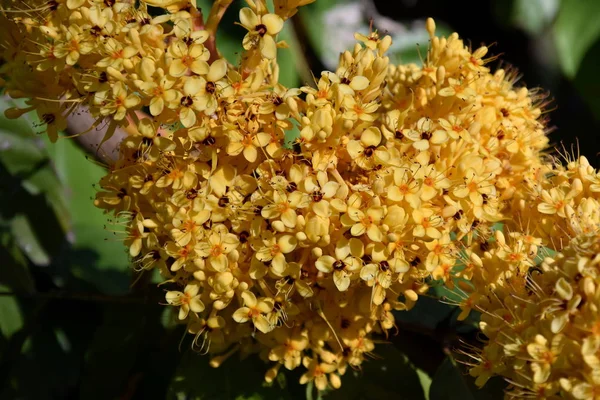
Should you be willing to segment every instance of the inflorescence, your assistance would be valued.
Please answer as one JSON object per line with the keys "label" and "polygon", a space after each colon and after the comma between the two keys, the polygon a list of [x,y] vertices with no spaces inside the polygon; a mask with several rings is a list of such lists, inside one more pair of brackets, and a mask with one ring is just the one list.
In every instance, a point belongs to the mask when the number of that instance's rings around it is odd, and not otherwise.
{"label": "inflorescence", "polygon": [[[480,385],[493,375],[502,375],[511,383],[507,396],[557,396],[580,399],[600,396],[600,336],[597,256],[600,177],[584,158],[569,159],[566,166],[545,154],[548,148],[544,95],[517,84],[517,73],[509,68],[490,71],[487,46],[472,50],[454,33],[447,38],[435,36],[435,22],[427,20],[430,43],[423,64],[391,65],[386,54],[392,39],[375,31],[356,35],[356,47],[341,54],[337,70],[321,72],[312,86],[288,89],[278,82],[277,49],[287,45],[276,37],[297,8],[314,0],[275,0],[271,11],[263,0],[249,0],[238,16],[246,32],[238,65],[229,63],[216,51],[214,31],[222,12],[211,12],[205,26],[201,12],[185,1],[54,0],[11,4],[0,18],[4,64],[0,68],[1,83],[10,97],[26,99],[26,106],[5,111],[12,118],[34,110],[54,142],[72,114],[85,109],[106,132],[105,141],[120,127],[131,132],[120,144],[120,159],[110,166],[94,203],[127,224],[125,243],[137,271],[159,270],[167,289],[165,299],[193,337],[193,348],[210,355],[215,368],[235,352],[257,353],[270,364],[264,378],[271,382],[282,369],[303,368],[301,383],[313,381],[318,389],[338,388],[348,367],[358,368],[374,350],[374,336],[395,330],[394,311],[410,310],[421,295],[440,282],[462,294],[462,319],[473,309],[481,313],[481,328],[487,339],[483,346],[462,349]],[[148,8],[164,11],[152,17]]]}

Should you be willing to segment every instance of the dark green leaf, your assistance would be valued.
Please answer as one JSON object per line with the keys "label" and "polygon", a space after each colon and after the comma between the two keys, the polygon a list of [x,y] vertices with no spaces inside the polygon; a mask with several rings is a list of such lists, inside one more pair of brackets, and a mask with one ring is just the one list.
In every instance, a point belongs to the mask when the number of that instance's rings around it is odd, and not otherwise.
{"label": "dark green leaf", "polygon": [[111,224],[107,215],[93,205],[93,201],[96,191],[93,187],[106,172],[103,168],[86,159],[82,151],[70,140],[62,139],[51,147],[52,160],[66,191],[65,196],[71,212],[72,230],[70,239],[73,246],[68,258],[71,263],[71,273],[76,277],[92,283],[103,292],[113,294],[121,294],[128,291],[129,283],[129,263],[127,253],[122,241],[125,237],[124,233],[112,234],[107,229],[124,230]]}
{"label": "dark green leaf", "polygon": [[356,371],[349,368],[347,372],[342,379],[342,387],[337,390],[333,390],[324,396],[324,400],[377,400],[394,399],[419,400],[426,399],[424,388],[429,384],[427,375],[415,368],[404,354],[392,345],[379,345],[374,352],[379,356],[373,360],[366,360],[362,365],[362,371]]}
{"label": "dark green leaf", "polygon": [[446,360],[442,363],[433,377],[429,395],[429,400],[488,400],[503,399],[503,389],[505,385],[504,381],[499,378],[490,379],[486,385],[480,389],[475,385],[474,380],[466,371],[451,358],[446,358]]}
{"label": "dark green leaf", "polygon": [[26,301],[27,312],[23,311],[25,322],[24,327],[13,335],[10,345],[10,354],[0,367],[2,373],[0,381],[8,383],[7,385],[0,384],[0,398],[48,400],[73,398],[83,362],[83,353],[94,330],[98,316],[92,304],[79,302],[51,301],[44,300]]}
{"label": "dark green leaf", "polygon": [[95,332],[86,357],[86,364],[84,368],[80,389],[80,398],[94,400],[113,399],[118,398],[119,394],[123,392],[126,381],[133,366],[143,338],[144,332],[143,328],[144,320],[143,306],[128,304],[127,306],[119,305],[107,305],[104,309],[103,322]]}
{"label": "dark green leaf", "polygon": [[[12,335],[23,327],[23,320],[18,302],[16,301],[15,297],[8,295],[0,295],[0,332],[5,339],[9,339]],[[7,292],[11,291],[11,288],[0,284],[0,292]]]}
{"label": "dark green leaf", "polygon": [[515,0],[512,11],[513,13],[512,19],[515,24],[530,34],[536,35],[542,33],[544,30],[552,20],[557,10],[558,2],[555,2],[543,0]]}
{"label": "dark green leaf", "polygon": [[600,24],[597,23],[600,18],[600,2],[596,0],[563,0],[560,9],[558,16],[553,28],[554,37],[558,55],[561,66],[565,74],[570,78],[574,78],[586,53],[598,38],[600,34]]}
{"label": "dark green leaf", "polygon": [[47,266],[50,262],[50,258],[40,243],[37,237],[34,229],[31,225],[33,222],[29,220],[23,215],[16,215],[11,222],[11,229],[19,246],[22,250],[33,263],[40,266]]}
{"label": "dark green leaf", "polygon": [[189,400],[272,400],[279,399],[284,400],[291,399],[289,391],[280,387],[277,381],[268,386],[264,381],[264,374],[269,367],[255,355],[251,356],[244,360],[239,360],[236,353],[219,368],[213,368],[209,366],[209,357],[188,350],[181,361],[175,377],[171,384],[168,399],[175,399],[185,398]]}
{"label": "dark green leaf", "polygon": [[455,307],[440,302],[435,298],[427,296],[420,296],[414,307],[408,311],[399,311],[394,314],[397,320],[405,324],[413,324],[431,331],[434,331],[441,323],[450,321],[455,314]]}
{"label": "dark green leaf", "polygon": [[17,244],[8,224],[0,220],[0,261],[3,266],[0,270],[0,284],[4,285],[12,290],[28,293],[31,293],[34,289],[34,283],[28,268],[28,260]]}
{"label": "dark green leaf", "polygon": [[[600,79],[598,79],[598,65],[600,65],[600,41],[597,41],[587,53],[582,62],[574,82],[575,86],[585,101],[586,104],[590,109],[597,121],[600,121],[600,96],[597,95],[600,93]],[[578,133],[579,141],[581,148],[589,147],[598,148],[597,135],[589,135]],[[578,122],[582,129],[586,129],[585,121],[573,121]]]}
{"label": "dark green leaf", "polygon": [[297,54],[298,48],[297,39],[294,35],[294,30],[290,27],[291,21],[287,21],[281,33],[278,38],[278,40],[285,40],[290,47],[288,48],[282,48],[278,49],[277,58],[279,69],[279,83],[286,87],[291,88],[297,87],[300,83],[300,81],[297,68],[300,66],[299,60]]}

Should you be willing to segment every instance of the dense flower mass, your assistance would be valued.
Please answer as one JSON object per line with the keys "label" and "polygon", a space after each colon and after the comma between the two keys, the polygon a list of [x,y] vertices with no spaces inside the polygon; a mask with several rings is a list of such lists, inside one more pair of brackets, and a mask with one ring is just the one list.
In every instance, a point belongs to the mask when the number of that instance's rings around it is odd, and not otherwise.
{"label": "dense flower mass", "polygon": [[[11,118],[35,110],[55,142],[69,115],[84,109],[106,127],[106,141],[120,125],[133,132],[120,144],[120,157],[102,180],[95,204],[127,222],[126,244],[137,271],[157,269],[165,281],[166,300],[193,337],[193,347],[212,356],[211,365],[218,366],[233,352],[257,353],[270,364],[264,379],[271,382],[281,369],[303,368],[302,383],[313,381],[318,389],[338,388],[348,367],[358,368],[374,347],[373,334],[386,334],[395,327],[393,311],[409,310],[435,280],[452,287],[460,280],[462,318],[472,309],[482,312],[482,330],[490,340],[483,349],[471,350],[473,370],[482,385],[491,374],[505,375],[518,391],[548,395],[563,391],[583,400],[593,389],[597,342],[592,321],[596,319],[594,258],[578,249],[594,247],[600,214],[596,194],[600,190],[598,174],[585,159],[571,161],[564,167],[541,156],[548,146],[543,117],[544,96],[517,85],[514,70],[489,70],[486,46],[471,51],[455,33],[446,38],[436,36],[434,20],[426,21],[431,43],[423,65],[391,65],[385,54],[391,44],[390,36],[356,34],[356,47],[341,54],[337,70],[322,72],[313,86],[287,88],[278,83],[277,48],[286,45],[276,39],[285,21],[310,0],[276,1],[271,12],[263,0],[249,0],[238,16],[246,31],[240,65],[231,65],[215,50],[213,33],[205,30],[202,14],[186,1],[53,1],[11,6],[13,13],[1,16],[3,63],[0,72],[7,95],[28,99],[25,108],[6,110]],[[568,363],[553,367],[565,343],[581,353],[587,369],[573,373]],[[535,258],[544,246],[561,251],[572,237],[587,234],[562,254],[536,268]],[[165,8],[163,15],[151,17],[146,5]],[[217,24],[222,12],[211,12],[206,26]],[[503,220],[510,235],[492,228]]]}
{"label": "dense flower mass", "polygon": [[471,255],[472,262],[483,271],[494,279],[496,283],[478,283],[487,287],[487,296],[473,300],[479,310],[483,311],[480,324],[481,330],[489,340],[482,349],[471,348],[465,354],[473,367],[470,372],[481,386],[494,374],[505,376],[511,385],[506,398],[537,398],[598,399],[600,392],[598,353],[600,332],[598,255],[600,243],[599,232],[595,231],[575,237],[563,251],[554,257],[547,257],[539,267],[531,268],[537,245],[520,236],[508,240],[498,231],[496,237],[496,242],[484,256]]}

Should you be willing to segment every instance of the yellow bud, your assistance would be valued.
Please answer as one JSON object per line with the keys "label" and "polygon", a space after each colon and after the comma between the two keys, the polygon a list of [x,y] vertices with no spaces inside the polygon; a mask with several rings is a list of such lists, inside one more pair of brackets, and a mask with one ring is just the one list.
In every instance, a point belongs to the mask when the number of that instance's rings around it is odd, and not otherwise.
{"label": "yellow bud", "polygon": [[13,107],[15,108],[9,108],[4,111],[4,115],[9,119],[15,119],[19,118],[23,115],[32,110],[32,108],[21,109],[19,108]]}
{"label": "yellow bud", "polygon": [[432,39],[435,35],[436,26],[435,22],[433,18],[427,18],[426,23],[426,29],[429,34],[429,35]]}

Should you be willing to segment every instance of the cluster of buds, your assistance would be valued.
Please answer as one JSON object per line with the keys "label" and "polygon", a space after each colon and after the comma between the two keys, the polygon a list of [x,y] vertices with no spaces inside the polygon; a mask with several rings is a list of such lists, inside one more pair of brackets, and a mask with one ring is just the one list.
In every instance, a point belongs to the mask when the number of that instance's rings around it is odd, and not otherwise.
{"label": "cluster of buds", "polygon": [[[120,156],[102,180],[95,204],[127,224],[125,243],[137,271],[159,270],[166,286],[166,303],[178,309],[178,317],[193,337],[193,348],[212,356],[211,365],[218,366],[234,352],[257,353],[270,364],[264,379],[271,382],[282,369],[304,368],[301,383],[313,381],[318,389],[338,388],[347,367],[357,368],[374,349],[373,334],[386,334],[395,327],[393,311],[409,310],[436,280],[452,287],[457,279],[471,281],[471,294],[461,305],[465,316],[471,308],[494,311],[486,296],[513,276],[525,283],[534,263],[526,263],[541,245],[574,222],[573,212],[584,222],[590,212],[598,220],[598,207],[581,200],[584,190],[595,192],[595,173],[588,164],[561,170],[540,157],[548,145],[542,113],[545,97],[516,84],[516,72],[501,69],[492,74],[486,64],[487,46],[471,51],[455,33],[446,38],[436,36],[434,21],[426,21],[431,43],[423,65],[390,65],[385,53],[392,43],[389,36],[357,34],[355,48],[342,54],[336,71],[324,71],[312,86],[285,88],[278,81],[277,49],[286,45],[276,39],[285,21],[310,0],[275,0],[272,13],[263,0],[249,0],[238,16],[247,32],[239,65],[230,64],[215,50],[214,31],[227,1],[217,1],[204,26],[202,14],[186,1],[53,0],[0,16],[3,45],[2,83],[10,97],[27,99],[27,107],[8,109],[10,118],[35,110],[53,142],[71,114],[84,109],[97,121],[94,127],[106,124],[106,141],[118,127],[127,127],[130,133],[120,144]],[[496,232],[497,252],[487,252],[493,225],[519,211],[533,223],[543,213],[540,237],[516,233],[512,237],[518,245],[512,250]],[[164,8],[164,14],[151,17],[146,5]],[[571,229],[589,231],[598,225],[580,223]],[[580,381],[568,380],[574,389]]]}

